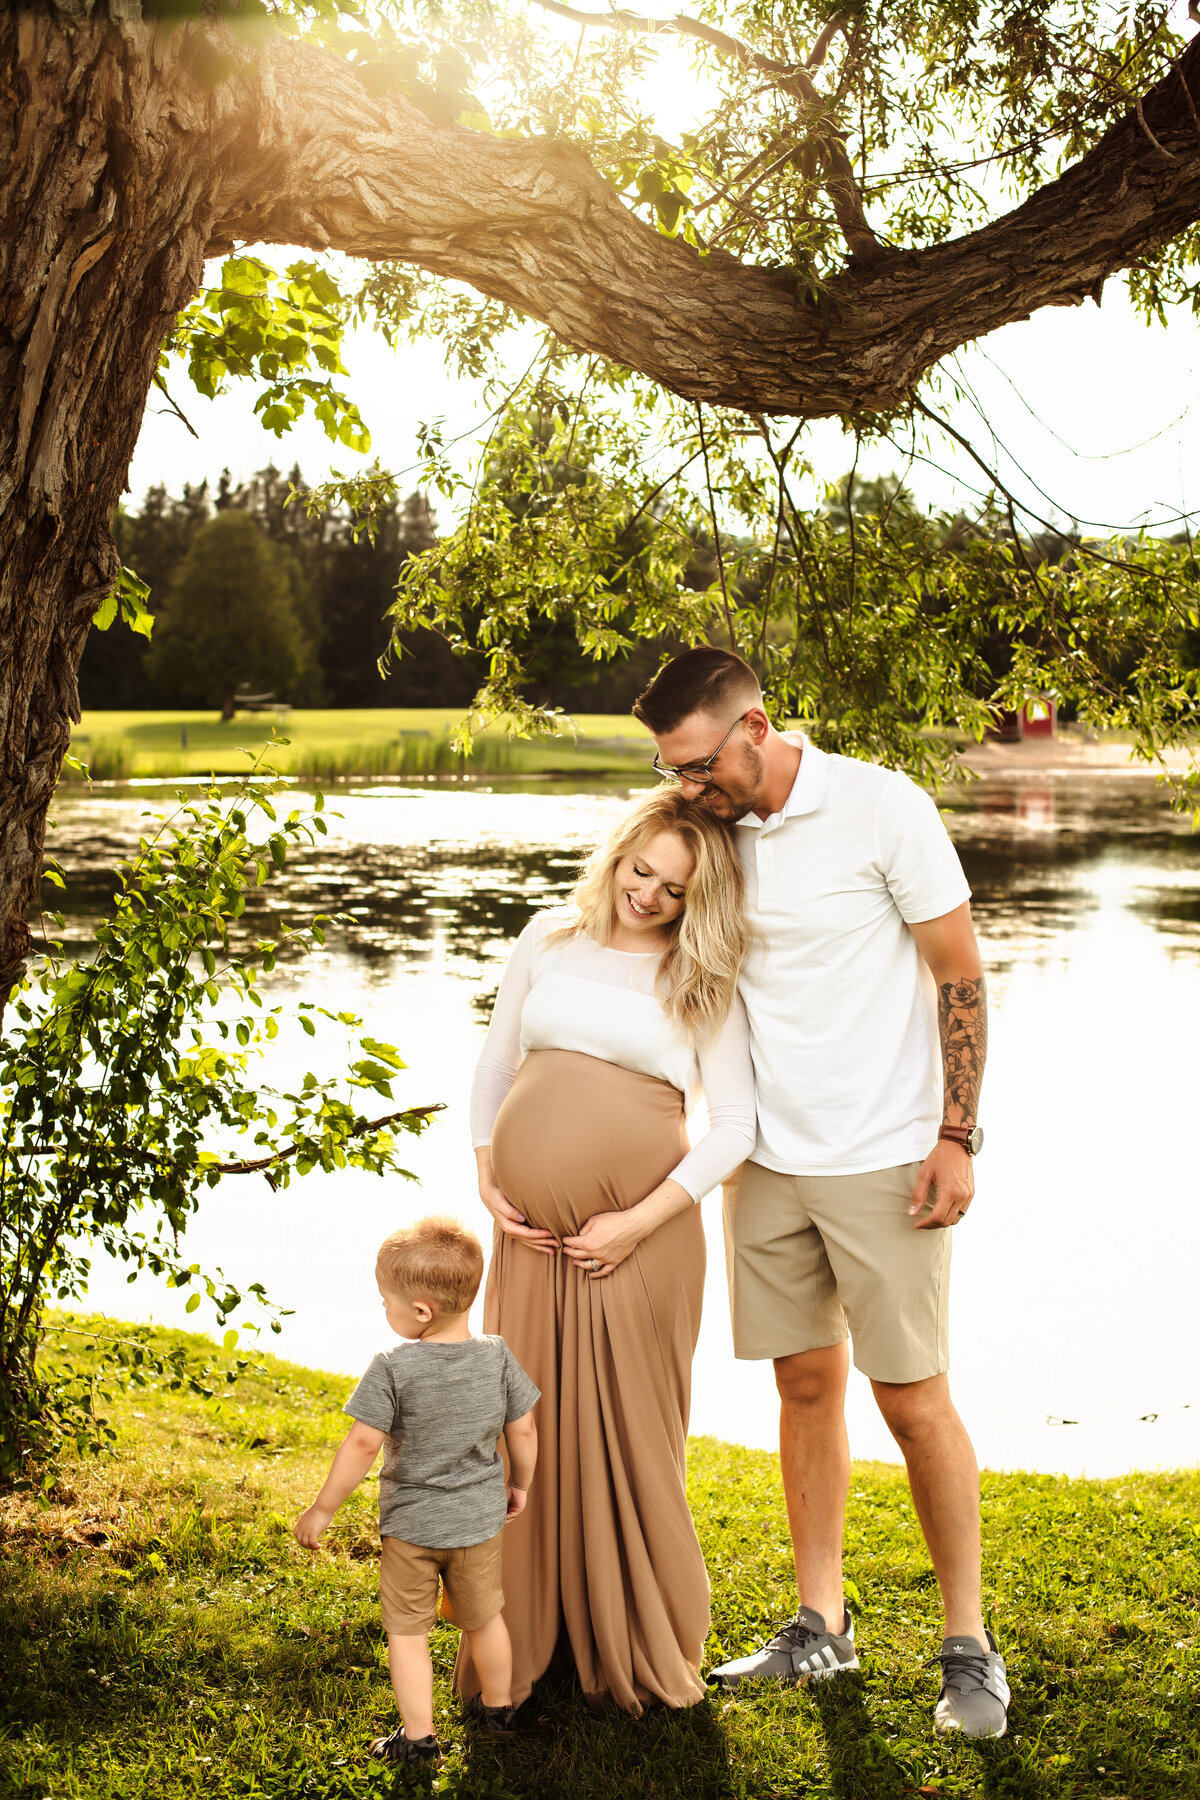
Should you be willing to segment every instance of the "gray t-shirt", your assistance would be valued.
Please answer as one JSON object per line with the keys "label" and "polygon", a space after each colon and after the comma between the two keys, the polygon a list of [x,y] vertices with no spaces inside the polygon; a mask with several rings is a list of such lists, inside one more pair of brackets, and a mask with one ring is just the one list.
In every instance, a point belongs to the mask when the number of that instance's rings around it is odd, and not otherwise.
{"label": "gray t-shirt", "polygon": [[431,1548],[464,1548],[488,1540],[503,1527],[506,1510],[504,1474],[496,1444],[506,1424],[528,1414],[540,1394],[500,1336],[484,1336],[454,1343],[406,1341],[376,1356],[342,1409],[352,1417],[389,1435],[380,1480],[380,1535]]}

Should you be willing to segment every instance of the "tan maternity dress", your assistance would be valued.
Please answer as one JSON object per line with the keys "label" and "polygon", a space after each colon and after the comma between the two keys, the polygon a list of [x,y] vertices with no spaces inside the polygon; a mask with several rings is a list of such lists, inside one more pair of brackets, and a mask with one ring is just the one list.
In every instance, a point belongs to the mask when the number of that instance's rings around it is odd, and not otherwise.
{"label": "tan maternity dress", "polygon": [[[700,1323],[706,1257],[700,1210],[694,1205],[648,1236],[609,1276],[593,1281],[563,1253],[549,1258],[496,1228],[484,1306],[484,1330],[501,1335],[540,1390],[538,1466],[524,1513],[506,1527],[503,1542],[504,1615],[514,1647],[513,1702],[520,1705],[561,1646],[572,1658],[586,1697],[636,1714],[654,1700],[677,1708],[695,1703],[705,1691],[698,1670],[709,1625],[709,1584],[686,1498],[685,1452],[693,1355]],[[535,1225],[572,1236],[594,1213],[630,1208],[676,1170],[687,1152],[683,1092],[667,1081],[573,1049],[528,1048],[490,1129],[494,1174],[505,1196]],[[467,1697],[478,1691],[478,1679],[464,1645],[455,1683]]]}

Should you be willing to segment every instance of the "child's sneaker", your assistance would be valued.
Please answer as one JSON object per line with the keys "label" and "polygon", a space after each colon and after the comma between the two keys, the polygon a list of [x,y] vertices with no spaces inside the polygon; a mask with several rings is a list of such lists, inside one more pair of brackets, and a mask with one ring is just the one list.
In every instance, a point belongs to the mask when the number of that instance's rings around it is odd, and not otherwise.
{"label": "child's sneaker", "polygon": [[435,1761],[441,1757],[442,1749],[436,1737],[431,1735],[415,1740],[407,1739],[402,1724],[390,1734],[374,1741],[371,1746],[371,1754],[376,1757],[394,1763],[416,1764]]}
{"label": "child's sneaker", "polygon": [[465,1708],[467,1716],[482,1731],[489,1734],[508,1735],[515,1731],[516,1707],[511,1705],[490,1707],[484,1704],[480,1695],[474,1695]]}

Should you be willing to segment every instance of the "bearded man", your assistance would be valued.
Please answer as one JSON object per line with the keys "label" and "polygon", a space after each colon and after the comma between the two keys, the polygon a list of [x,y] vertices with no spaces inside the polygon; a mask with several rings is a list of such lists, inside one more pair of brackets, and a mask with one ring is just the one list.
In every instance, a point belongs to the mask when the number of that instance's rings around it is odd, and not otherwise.
{"label": "bearded man", "polygon": [[803,734],[774,730],[753,669],[737,655],[704,646],[671,660],[633,706],[657,742],[657,771],[736,828],[759,945],[743,975],[757,1087],[758,1137],[754,1153],[724,1190],[725,1234],[735,1355],[772,1361],[781,1401],[781,1466],[797,1572],[800,1609],[757,1653],[714,1670],[711,1681],[731,1690],[762,1679],[825,1679],[858,1667],[852,1622],[844,1602],[841,1562],[850,1459],[844,1411],[848,1340],[906,1463],[915,1506],[941,1591],[945,1615],[935,1730],[975,1737],[1004,1735],[1009,1695],[1004,1662],[982,1616],[978,1468],[970,1441],[951,1400],[947,1378],[950,1232],[969,1212],[974,1192],[973,1158],[983,1144],[977,1116],[987,1037],[985,984],[962,867],[932,800],[903,773],[820,750]]}

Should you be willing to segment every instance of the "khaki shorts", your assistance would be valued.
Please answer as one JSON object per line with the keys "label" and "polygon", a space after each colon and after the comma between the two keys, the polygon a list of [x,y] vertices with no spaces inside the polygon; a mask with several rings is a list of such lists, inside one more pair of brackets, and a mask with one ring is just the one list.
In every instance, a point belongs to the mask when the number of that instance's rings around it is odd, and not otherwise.
{"label": "khaki shorts", "polygon": [[383,1537],[380,1571],[381,1610],[384,1628],[389,1635],[413,1636],[427,1633],[436,1624],[439,1576],[443,1587],[442,1614],[449,1622],[468,1632],[487,1625],[505,1606],[501,1582],[501,1532],[486,1541],[466,1548],[425,1548],[391,1537]]}
{"label": "khaki shorts", "polygon": [[724,1212],[727,1268],[735,1355],[741,1359],[775,1359],[852,1339],[854,1364],[872,1380],[907,1384],[948,1370],[948,1292],[952,1232],[942,1228],[916,1229],[907,1211],[919,1162],[867,1173],[826,1176],[788,1175],[748,1161],[724,1185]]}

